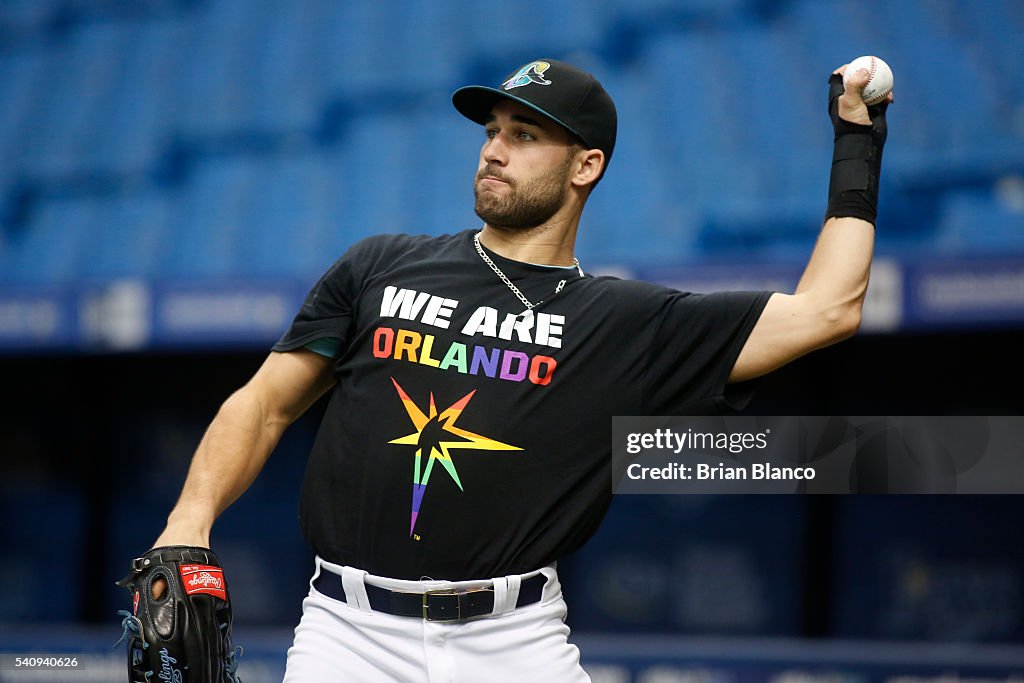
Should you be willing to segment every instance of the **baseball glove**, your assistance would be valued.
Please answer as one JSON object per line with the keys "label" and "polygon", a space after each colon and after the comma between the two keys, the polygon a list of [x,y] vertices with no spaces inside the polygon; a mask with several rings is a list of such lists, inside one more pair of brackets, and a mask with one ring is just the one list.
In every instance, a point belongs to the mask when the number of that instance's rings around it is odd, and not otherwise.
{"label": "baseball glove", "polygon": [[[153,549],[131,562],[131,573],[116,583],[132,592],[132,611],[121,610],[123,632],[118,644],[128,638],[128,670],[130,683],[151,683],[153,679],[183,683],[238,683],[236,656],[242,651],[231,648],[232,612],[222,568],[213,552],[204,548],[184,546],[167,546]],[[153,598],[154,584],[160,577],[167,583],[159,598]]]}

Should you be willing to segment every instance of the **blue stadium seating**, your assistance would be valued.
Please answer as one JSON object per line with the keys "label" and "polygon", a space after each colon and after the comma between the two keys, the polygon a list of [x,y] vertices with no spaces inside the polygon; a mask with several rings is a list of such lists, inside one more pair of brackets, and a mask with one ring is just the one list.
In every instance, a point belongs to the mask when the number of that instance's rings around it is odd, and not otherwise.
{"label": "blue stadium seating", "polygon": [[1001,194],[988,188],[966,190],[948,193],[943,199],[942,219],[938,227],[935,243],[937,249],[950,254],[960,254],[966,252],[1000,254],[1010,253],[1019,248],[1024,238],[1024,179],[1019,176],[1004,181],[1007,185]]}
{"label": "blue stadium seating", "polygon": [[1024,43],[1019,40],[999,40],[1000,35],[1021,35],[1024,31],[1024,7],[1013,0],[996,0],[985,5],[985,12],[978,11],[968,0],[957,0],[953,6],[952,11],[957,31],[965,33],[965,40],[981,67],[986,86],[1004,94],[1000,101],[1001,106],[1020,104],[1024,99],[1024,74],[1019,67],[1024,61]]}
{"label": "blue stadium seating", "polygon": [[451,3],[329,3],[325,25],[317,35],[319,64],[315,67],[322,71],[330,92],[337,96],[352,98],[362,94],[408,90],[418,92],[453,86],[461,75],[464,50],[453,36],[470,38],[473,27],[465,20],[464,10]]}
{"label": "blue stadium seating", "polygon": [[471,54],[489,59],[500,58],[505,67],[499,66],[499,79],[518,65],[542,57],[555,57],[576,52],[587,52],[600,49],[604,16],[600,9],[600,4],[581,0],[551,0],[546,2],[507,0],[498,0],[490,3],[469,3],[463,10],[467,15],[466,33],[462,37],[466,42]]}
{"label": "blue stadium seating", "polygon": [[109,87],[115,73],[117,61],[122,58],[129,34],[122,27],[110,24],[100,24],[87,31],[76,33],[69,40],[50,49],[46,57],[46,66],[37,77],[48,87],[35,90],[33,106],[23,129],[19,167],[29,176],[51,177],[72,175],[85,170],[84,152],[95,134],[95,126],[107,112],[103,110]]}
{"label": "blue stadium seating", "polygon": [[167,235],[167,224],[173,210],[171,202],[165,194],[147,193],[121,197],[116,197],[96,202],[89,229],[89,238],[78,252],[80,258],[78,270],[84,278],[92,280],[127,277],[145,277],[157,271],[163,241]]}
{"label": "blue stadium seating", "polygon": [[176,210],[170,220],[159,272],[170,277],[230,277],[233,252],[239,241],[245,237],[242,221],[246,193],[252,172],[250,160],[235,157],[227,159],[212,159],[197,166],[188,184],[181,188],[174,200]]}
{"label": "blue stadium seating", "polygon": [[[599,73],[619,104],[621,123],[616,159],[584,218],[579,254],[589,263],[635,265],[758,255],[775,259],[804,253],[820,221],[830,151],[823,88],[812,88],[830,68],[857,54],[875,52],[887,58],[898,75],[884,183],[891,227],[883,244],[903,249],[1024,251],[1016,214],[983,188],[1024,172],[1024,42],[1024,9],[1012,0],[993,0],[984,7],[958,0],[860,3],[843,0],[752,0],[618,3],[572,0],[463,6],[452,3],[339,3],[328,0],[186,0],[37,2],[11,1],[0,6],[0,38],[0,69],[0,276],[6,282],[34,283],[123,276],[180,277],[298,276],[306,279],[353,241],[377,231],[449,232],[478,224],[468,194],[480,138],[447,104],[449,91],[468,81],[495,81],[516,64],[539,55],[567,58]],[[973,84],[969,95],[935,85],[959,80]],[[994,221],[1002,227],[978,229],[966,227]]]}
{"label": "blue stadium seating", "polygon": [[247,98],[259,85],[259,75],[253,63],[254,54],[260,50],[258,28],[265,15],[248,9],[245,2],[226,0],[206,5],[183,37],[187,48],[176,55],[179,61],[178,76],[174,83],[176,99],[180,102],[179,126],[184,132],[197,135],[226,134],[246,124]]}
{"label": "blue stadium seating", "polygon": [[253,165],[253,175],[242,218],[243,236],[234,252],[233,270],[266,276],[285,275],[295,271],[313,276],[322,272],[340,255],[345,237],[344,226],[338,223],[336,206],[347,196],[340,182],[342,158],[336,154],[331,156],[297,158],[289,160],[266,158]]}
{"label": "blue stadium seating", "polygon": [[0,54],[19,49],[31,44],[35,38],[45,32],[53,11],[55,3],[47,0],[8,0],[0,4]]}
{"label": "blue stadium seating", "polygon": [[78,254],[84,249],[89,240],[96,200],[63,199],[44,202],[36,211],[30,229],[11,236],[4,245],[3,266],[0,270],[0,282],[15,284],[30,284],[35,285],[67,282],[70,278],[78,276],[77,267]]}
{"label": "blue stadium seating", "polygon": [[107,91],[101,99],[102,105],[95,115],[95,131],[85,151],[84,164],[88,168],[111,173],[144,173],[153,167],[177,124],[173,95],[168,89],[177,68],[174,51],[180,48],[183,20],[176,17],[172,20],[139,22],[126,36],[126,51],[132,57],[119,60]]}

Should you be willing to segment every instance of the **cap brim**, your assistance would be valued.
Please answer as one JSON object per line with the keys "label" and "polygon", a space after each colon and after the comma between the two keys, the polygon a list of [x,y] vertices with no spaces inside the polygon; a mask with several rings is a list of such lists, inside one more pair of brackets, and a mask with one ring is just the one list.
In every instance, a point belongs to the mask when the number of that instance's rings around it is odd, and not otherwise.
{"label": "cap brim", "polygon": [[576,130],[538,106],[526,100],[501,90],[485,86],[466,86],[455,91],[452,96],[452,102],[457,111],[467,118],[482,126],[498,100],[506,99],[514,101],[535,111],[558,124],[578,137],[584,139]]}

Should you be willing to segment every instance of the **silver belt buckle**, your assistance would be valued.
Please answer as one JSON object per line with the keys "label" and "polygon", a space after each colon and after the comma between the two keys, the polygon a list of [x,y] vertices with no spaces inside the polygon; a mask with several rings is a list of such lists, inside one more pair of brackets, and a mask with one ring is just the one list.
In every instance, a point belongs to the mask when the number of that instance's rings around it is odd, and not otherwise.
{"label": "silver belt buckle", "polygon": [[[461,596],[460,591],[453,589],[437,589],[425,591],[422,595],[422,613],[424,621],[433,622],[440,622],[457,621],[461,619]],[[455,616],[432,617],[430,613],[430,607],[428,603],[428,598],[432,595],[450,595],[455,596],[456,612]]]}

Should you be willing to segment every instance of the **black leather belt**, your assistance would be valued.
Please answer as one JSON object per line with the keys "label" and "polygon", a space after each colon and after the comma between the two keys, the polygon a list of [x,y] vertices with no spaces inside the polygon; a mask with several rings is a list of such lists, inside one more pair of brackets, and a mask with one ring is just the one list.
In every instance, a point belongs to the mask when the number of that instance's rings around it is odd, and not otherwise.
{"label": "black leather belt", "polygon": [[[434,622],[457,622],[492,614],[494,606],[494,587],[463,590],[442,589],[416,593],[389,590],[381,587],[364,584],[371,610],[398,616],[415,617]],[[347,598],[339,575],[322,568],[320,574],[313,582],[313,587],[322,594],[340,601],[347,602]],[[542,573],[521,581],[516,608],[539,602],[547,579]]]}

